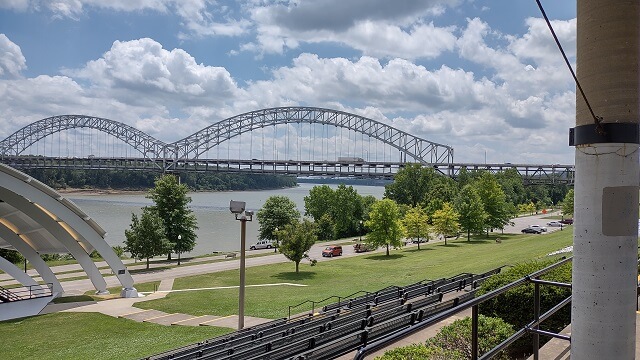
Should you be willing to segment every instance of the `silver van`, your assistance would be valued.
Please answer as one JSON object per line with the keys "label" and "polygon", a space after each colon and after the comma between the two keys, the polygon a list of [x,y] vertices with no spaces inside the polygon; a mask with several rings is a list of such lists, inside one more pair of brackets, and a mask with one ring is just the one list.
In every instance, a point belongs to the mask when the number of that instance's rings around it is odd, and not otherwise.
{"label": "silver van", "polygon": [[270,249],[274,247],[274,244],[269,240],[261,240],[263,241],[259,241],[255,244],[251,245],[249,249],[251,250],[262,249]]}

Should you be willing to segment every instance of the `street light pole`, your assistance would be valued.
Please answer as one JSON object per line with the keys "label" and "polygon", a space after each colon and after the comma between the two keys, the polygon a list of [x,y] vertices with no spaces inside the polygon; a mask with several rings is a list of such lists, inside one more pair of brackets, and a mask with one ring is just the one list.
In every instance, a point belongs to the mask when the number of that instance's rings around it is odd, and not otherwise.
{"label": "street light pole", "polygon": [[244,329],[244,313],[245,291],[245,263],[246,241],[246,221],[252,221],[253,211],[244,211],[246,204],[245,202],[231,200],[230,205],[230,211],[235,214],[235,218],[241,222],[241,235],[240,258],[240,275],[238,317],[238,330]]}
{"label": "street light pole", "polygon": [[[178,260],[177,265],[179,266],[181,262],[181,253],[182,252],[178,251]],[[180,243],[182,237],[180,236],[182,235],[178,235],[177,238],[179,243]],[[180,247],[182,246],[178,245],[178,247]]]}
{"label": "street light pole", "polygon": [[361,220],[359,220],[359,242],[361,242],[362,236],[362,227],[363,221]]}
{"label": "street light pole", "polygon": [[278,227],[275,227],[274,231],[275,239],[276,240],[274,246],[274,253],[277,253],[278,237],[278,229],[279,231]]}

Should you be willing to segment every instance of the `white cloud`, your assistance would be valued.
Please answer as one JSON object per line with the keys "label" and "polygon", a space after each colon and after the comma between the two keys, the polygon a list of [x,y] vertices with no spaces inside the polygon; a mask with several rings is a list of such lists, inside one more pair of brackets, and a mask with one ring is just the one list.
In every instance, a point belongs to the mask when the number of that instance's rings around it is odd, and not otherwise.
{"label": "white cloud", "polygon": [[0,78],[2,77],[11,78],[20,76],[21,71],[27,68],[25,59],[19,46],[14,43],[4,34],[0,34]]}
{"label": "white cloud", "polygon": [[215,0],[110,0],[46,0],[10,0],[9,3],[0,3],[0,8],[6,8],[24,12],[28,10],[39,11],[47,10],[52,13],[54,18],[62,19],[66,18],[78,20],[84,16],[88,9],[102,9],[126,12],[152,11],[165,14],[175,13],[179,15],[188,32],[187,34],[182,34],[181,37],[200,36],[237,36],[246,33],[250,25],[249,21],[241,18],[234,18],[228,6],[219,6]]}
{"label": "white cloud", "polygon": [[[158,42],[151,39],[144,38],[125,42],[116,41],[111,48],[99,59],[88,62],[84,68],[64,71],[65,74],[91,82],[94,91],[105,93],[105,96],[112,96],[125,103],[138,104],[168,104],[181,107],[202,106],[213,106],[225,103],[229,99],[234,99],[241,91],[227,70],[223,68],[197,64],[194,58],[182,49],[165,50]],[[145,94],[141,96],[133,94]]]}
{"label": "white cloud", "polygon": [[296,48],[302,43],[339,43],[360,51],[364,54],[386,58],[400,57],[408,59],[427,58],[434,58],[443,52],[452,50],[455,44],[454,27],[438,27],[425,19],[439,15],[443,12],[443,6],[456,6],[460,1],[405,1],[399,2],[377,1],[345,1],[327,0],[323,1],[283,4],[271,4],[250,9],[252,19],[256,24],[257,32],[256,41],[242,46],[240,50],[282,54],[288,49]]}

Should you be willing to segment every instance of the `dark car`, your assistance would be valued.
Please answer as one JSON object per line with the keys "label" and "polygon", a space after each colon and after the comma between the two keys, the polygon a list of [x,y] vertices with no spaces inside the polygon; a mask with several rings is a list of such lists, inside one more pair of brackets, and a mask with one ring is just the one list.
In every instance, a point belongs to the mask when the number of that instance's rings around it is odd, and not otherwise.
{"label": "dark car", "polygon": [[571,218],[567,219],[564,219],[560,221],[560,223],[569,225],[573,224],[573,219]]}
{"label": "dark car", "polygon": [[539,228],[534,228],[528,227],[521,230],[522,233],[535,234],[541,234],[542,232],[543,231]]}

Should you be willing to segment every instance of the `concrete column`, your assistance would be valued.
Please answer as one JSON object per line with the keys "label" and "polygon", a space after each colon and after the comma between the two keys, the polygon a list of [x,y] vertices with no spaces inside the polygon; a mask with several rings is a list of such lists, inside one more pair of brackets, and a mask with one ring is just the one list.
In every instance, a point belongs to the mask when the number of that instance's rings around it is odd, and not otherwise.
{"label": "concrete column", "polygon": [[[577,0],[577,76],[596,115],[602,117],[605,125],[616,124],[602,136],[586,143],[576,144],[575,160],[576,168],[574,224],[574,256],[573,265],[571,359],[635,359],[636,289],[637,281],[639,164],[638,143],[622,140],[614,128],[620,123],[634,124],[637,132],[639,109],[639,81],[638,66],[640,14],[638,0]],[[583,126],[594,124],[594,120],[579,92],[576,90],[576,131]]]}

